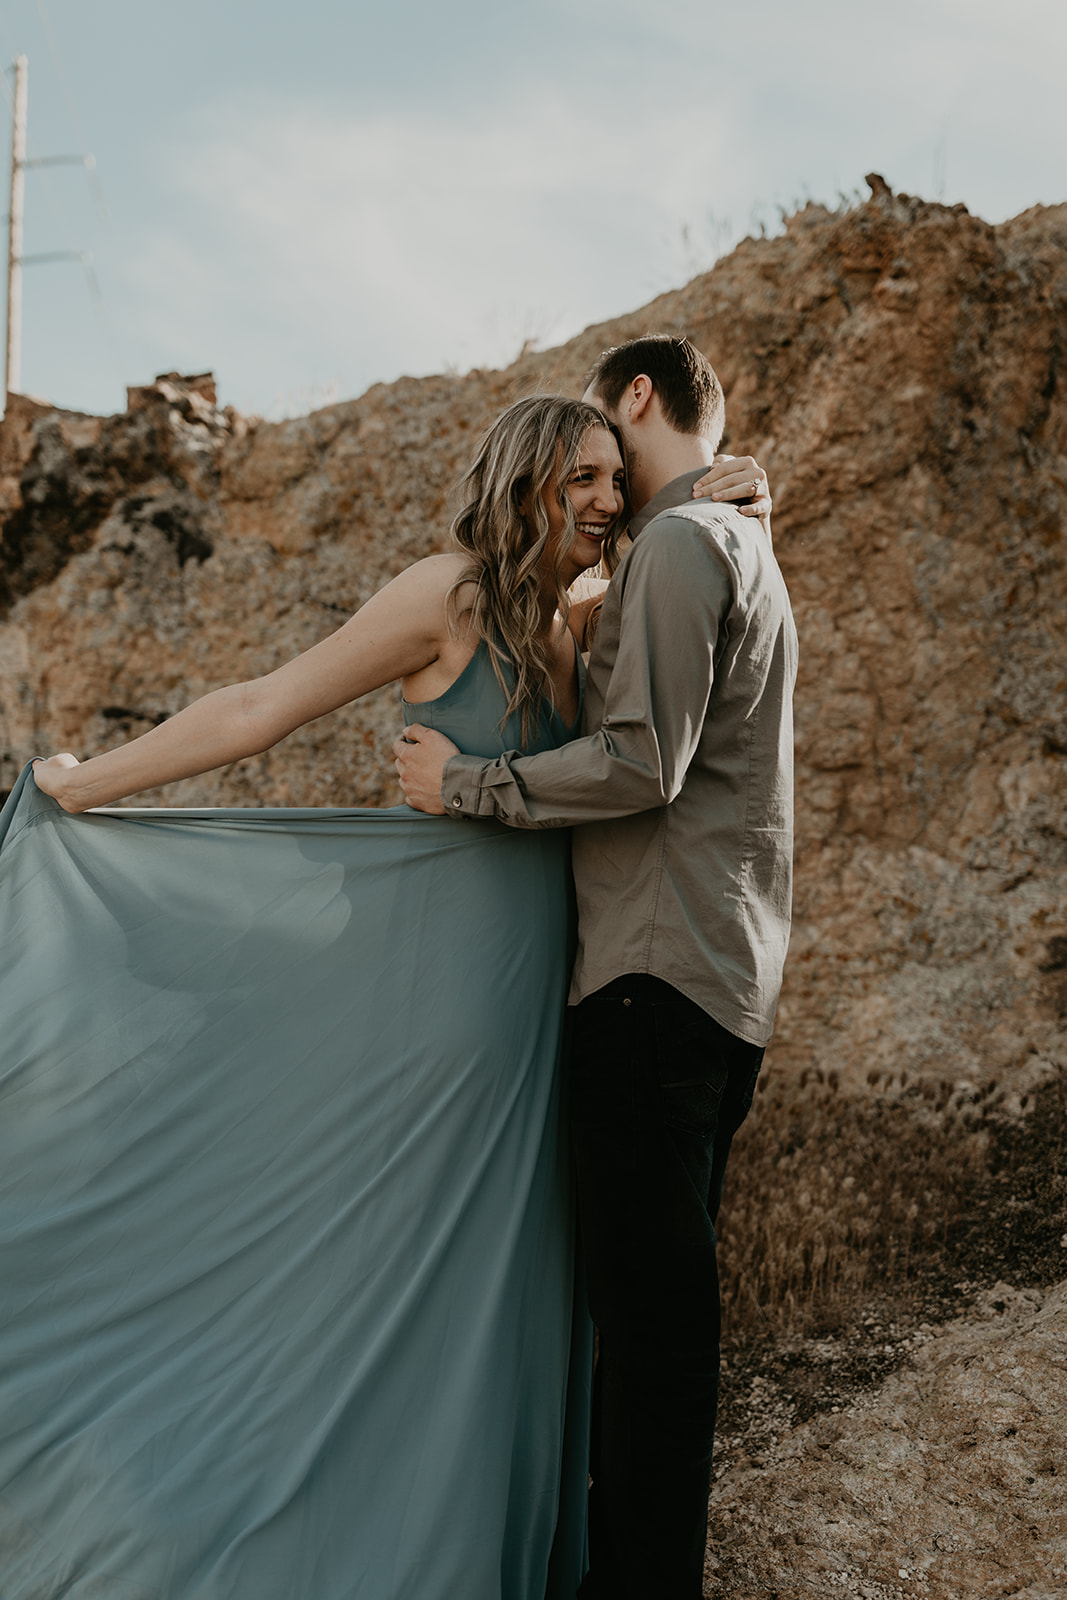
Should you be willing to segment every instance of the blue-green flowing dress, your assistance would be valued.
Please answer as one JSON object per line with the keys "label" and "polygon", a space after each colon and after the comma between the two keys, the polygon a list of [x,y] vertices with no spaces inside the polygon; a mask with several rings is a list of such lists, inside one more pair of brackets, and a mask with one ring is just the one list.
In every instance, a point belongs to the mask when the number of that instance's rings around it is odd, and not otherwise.
{"label": "blue-green flowing dress", "polygon": [[[590,1330],[576,1290],[569,1171],[560,1119],[559,1054],[572,918],[567,835],[390,810],[111,810],[70,817],[36,788],[27,769],[0,817],[0,1598],[7,1600],[562,1600],[570,1600],[583,1571]],[[405,711],[486,756],[519,743],[484,647],[445,696]],[[533,747],[562,743],[569,731],[546,710]]]}

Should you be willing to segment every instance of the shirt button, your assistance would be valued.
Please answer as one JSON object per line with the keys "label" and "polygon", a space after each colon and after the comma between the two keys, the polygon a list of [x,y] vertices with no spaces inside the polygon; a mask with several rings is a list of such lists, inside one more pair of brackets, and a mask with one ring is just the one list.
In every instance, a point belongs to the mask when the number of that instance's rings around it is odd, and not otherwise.
{"label": "shirt button", "polygon": [[622,1002],[624,1006],[629,1007],[631,1004],[631,1000],[629,997],[625,997]]}
{"label": "shirt button", "polygon": [[462,806],[462,801],[461,796],[457,795],[453,797],[452,802],[453,807],[458,808]]}

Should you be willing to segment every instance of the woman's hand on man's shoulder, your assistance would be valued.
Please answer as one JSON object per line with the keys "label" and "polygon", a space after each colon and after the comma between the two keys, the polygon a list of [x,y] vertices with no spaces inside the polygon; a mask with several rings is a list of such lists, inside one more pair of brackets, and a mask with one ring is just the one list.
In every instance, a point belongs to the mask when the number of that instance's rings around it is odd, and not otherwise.
{"label": "woman's hand on man's shoulder", "polygon": [[735,457],[717,454],[708,470],[694,485],[691,496],[695,499],[709,498],[717,502],[744,502],[735,506],[743,516],[759,518],[769,535],[770,529],[769,519],[773,504],[766,472],[752,456]]}

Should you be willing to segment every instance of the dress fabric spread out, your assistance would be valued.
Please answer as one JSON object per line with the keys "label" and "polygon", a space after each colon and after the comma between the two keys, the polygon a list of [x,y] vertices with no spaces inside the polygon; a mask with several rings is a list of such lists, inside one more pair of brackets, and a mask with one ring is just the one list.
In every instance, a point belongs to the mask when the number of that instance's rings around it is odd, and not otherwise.
{"label": "dress fabric spread out", "polygon": [[[570,1600],[583,1573],[591,1331],[575,1279],[569,1164],[562,1132],[558,1064],[572,926],[568,835],[389,810],[117,810],[67,816],[25,771],[0,818],[0,1596],[14,1600]],[[404,714],[447,731],[464,749],[492,756],[519,743],[483,645],[447,695]],[[545,710],[534,749],[568,738],[560,717]]]}

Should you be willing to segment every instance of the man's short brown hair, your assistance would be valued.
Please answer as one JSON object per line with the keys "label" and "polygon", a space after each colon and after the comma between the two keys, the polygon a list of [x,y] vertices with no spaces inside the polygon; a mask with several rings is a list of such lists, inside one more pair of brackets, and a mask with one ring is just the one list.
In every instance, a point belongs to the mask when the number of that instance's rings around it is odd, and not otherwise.
{"label": "man's short brown hair", "polygon": [[679,433],[709,437],[716,449],[723,431],[725,416],[724,399],[720,382],[706,357],[687,339],[665,335],[647,335],[601,353],[585,379],[585,390],[591,387],[607,409],[615,409],[628,385],[640,374],[650,379],[667,423]]}

